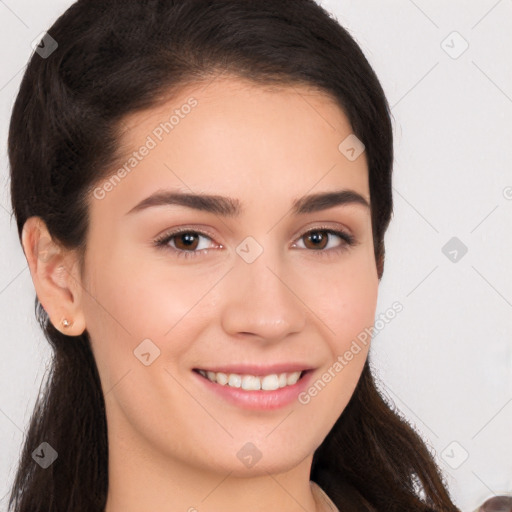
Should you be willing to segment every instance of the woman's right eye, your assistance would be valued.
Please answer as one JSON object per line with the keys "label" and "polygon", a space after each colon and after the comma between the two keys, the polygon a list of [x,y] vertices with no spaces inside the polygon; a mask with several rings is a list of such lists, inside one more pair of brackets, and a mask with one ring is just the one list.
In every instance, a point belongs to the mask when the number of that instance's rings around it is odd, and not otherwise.
{"label": "woman's right eye", "polygon": [[[173,251],[178,257],[195,257],[200,253],[205,254],[208,252],[208,248],[198,248],[197,238],[205,238],[211,240],[211,237],[205,233],[192,230],[179,230],[168,233],[166,233],[155,240],[154,243],[158,247]],[[174,240],[174,248],[168,243]]]}

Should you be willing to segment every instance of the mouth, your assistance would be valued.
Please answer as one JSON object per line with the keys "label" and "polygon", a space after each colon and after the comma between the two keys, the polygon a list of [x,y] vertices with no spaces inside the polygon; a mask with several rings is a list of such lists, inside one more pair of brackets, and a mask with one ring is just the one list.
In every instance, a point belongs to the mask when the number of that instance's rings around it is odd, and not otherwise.
{"label": "mouth", "polygon": [[287,388],[295,385],[314,370],[308,369],[285,372],[278,372],[259,375],[255,375],[250,373],[232,373],[195,368],[192,370],[210,382],[224,387],[239,389],[245,391],[275,391],[283,388]]}

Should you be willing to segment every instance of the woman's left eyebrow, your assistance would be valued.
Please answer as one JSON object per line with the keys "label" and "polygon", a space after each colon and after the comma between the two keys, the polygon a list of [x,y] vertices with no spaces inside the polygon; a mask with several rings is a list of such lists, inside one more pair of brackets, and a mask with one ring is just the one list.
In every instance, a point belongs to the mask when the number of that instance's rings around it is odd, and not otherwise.
{"label": "woman's left eyebrow", "polygon": [[[198,194],[187,193],[173,190],[159,190],[141,201],[125,214],[127,215],[145,210],[151,207],[177,205],[201,211],[208,212],[227,217],[239,217],[243,211],[240,200],[218,195]],[[369,209],[370,205],[367,199],[354,190],[345,189],[307,195],[292,201],[292,214],[299,215],[322,211],[339,205],[361,205]]]}

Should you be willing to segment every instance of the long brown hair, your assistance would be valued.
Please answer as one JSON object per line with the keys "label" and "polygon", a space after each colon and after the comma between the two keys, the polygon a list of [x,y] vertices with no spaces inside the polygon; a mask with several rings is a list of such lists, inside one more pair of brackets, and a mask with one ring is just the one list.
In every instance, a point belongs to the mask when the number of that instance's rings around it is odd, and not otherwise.
{"label": "long brown hair", "polygon": [[[392,214],[392,186],[393,143],[390,109],[379,81],[358,45],[345,29],[314,0],[78,0],[47,31],[59,46],[50,54],[34,53],[28,64],[13,108],[8,142],[11,176],[11,198],[20,238],[25,220],[39,215],[53,237],[65,247],[76,249],[83,258],[88,222],[87,198],[94,186],[108,176],[119,155],[119,127],[125,115],[150,108],[187,84],[208,80],[224,71],[257,84],[309,85],[331,95],[348,118],[354,133],[365,145],[368,164],[373,236],[378,277],[382,277],[384,258],[384,236]],[[35,314],[53,350],[51,370],[31,418],[9,502],[11,512],[103,512],[108,488],[108,448],[104,398],[87,331],[73,339],[56,330],[36,297]],[[323,443],[314,454],[311,476],[343,511],[457,511],[433,457],[411,425],[385,402],[378,392],[367,360],[352,398]],[[45,470],[32,460],[32,452],[44,440],[58,452],[58,460]]]}

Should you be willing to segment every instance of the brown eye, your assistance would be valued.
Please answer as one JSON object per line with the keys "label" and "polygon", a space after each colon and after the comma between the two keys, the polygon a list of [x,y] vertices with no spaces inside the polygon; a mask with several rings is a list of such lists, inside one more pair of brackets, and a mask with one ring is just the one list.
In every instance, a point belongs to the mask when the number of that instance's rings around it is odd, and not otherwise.
{"label": "brown eye", "polygon": [[[348,247],[356,244],[355,237],[342,231],[332,230],[333,229],[316,228],[318,229],[311,230],[307,232],[300,237],[300,240],[304,240],[304,245],[306,249],[310,249],[317,252],[321,255],[346,250]],[[336,237],[340,238],[342,243],[339,243],[333,247],[327,247],[330,243],[331,239]]]}
{"label": "brown eye", "polygon": [[[191,230],[182,230],[165,234],[154,241],[155,245],[160,248],[164,248],[173,252],[176,256],[188,258],[206,254],[211,246],[212,240],[211,236],[199,231]],[[206,240],[206,244],[202,243],[202,239]]]}
{"label": "brown eye", "polygon": [[[315,231],[312,231],[305,235],[303,235],[304,239],[308,241],[305,244],[307,248],[316,249],[324,249],[327,244],[329,240],[329,235],[327,230],[319,230]],[[311,243],[311,246],[308,246],[308,243]]]}
{"label": "brown eye", "polygon": [[178,234],[171,238],[175,240],[174,244],[178,250],[196,250],[198,243],[198,234],[193,232],[186,232]]}

